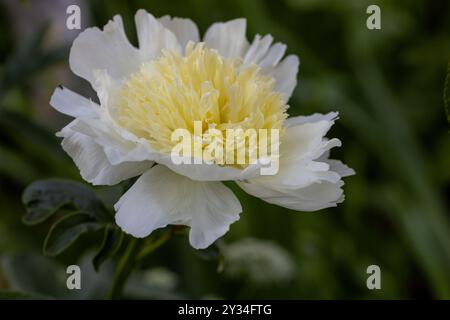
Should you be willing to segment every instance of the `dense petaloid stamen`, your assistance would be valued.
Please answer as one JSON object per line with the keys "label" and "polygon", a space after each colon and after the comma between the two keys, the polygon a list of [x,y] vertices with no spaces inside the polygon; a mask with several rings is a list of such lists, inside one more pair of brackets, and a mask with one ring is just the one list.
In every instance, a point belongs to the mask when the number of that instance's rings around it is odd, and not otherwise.
{"label": "dense petaloid stamen", "polygon": [[[282,129],[283,122],[287,116],[286,112],[287,106],[281,94],[275,91],[273,78],[262,75],[256,65],[242,66],[241,60],[224,58],[216,50],[205,48],[203,44],[188,43],[185,55],[164,51],[159,58],[142,65],[139,71],[131,75],[125,82],[119,92],[119,102],[116,106],[113,115],[117,123],[139,137],[147,139],[155,150],[169,153],[177,142],[171,141],[171,135],[174,130],[183,128],[194,134],[194,121],[201,121],[203,132],[212,127],[225,133],[226,129],[269,129]],[[248,150],[245,152],[254,152],[258,150]]]}

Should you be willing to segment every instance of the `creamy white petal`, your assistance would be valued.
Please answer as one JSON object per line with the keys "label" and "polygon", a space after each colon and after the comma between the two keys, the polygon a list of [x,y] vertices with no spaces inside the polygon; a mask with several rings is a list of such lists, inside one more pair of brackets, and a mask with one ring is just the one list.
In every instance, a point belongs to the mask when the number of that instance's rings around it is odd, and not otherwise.
{"label": "creamy white petal", "polygon": [[120,87],[119,81],[114,80],[111,76],[106,69],[97,69],[93,71],[93,79],[92,86],[96,92],[103,110],[108,110],[108,108],[114,101],[115,96],[114,93],[117,92]]}
{"label": "creamy white petal", "polygon": [[192,246],[197,249],[204,249],[226,233],[229,229],[230,225],[239,219],[239,214],[243,211],[239,201],[232,191],[219,182],[210,182],[204,183],[196,182],[195,197],[192,202],[192,218],[190,222],[191,229],[189,239]]}
{"label": "creamy white petal", "polygon": [[306,123],[295,126],[287,127],[280,148],[281,157],[280,161],[287,163],[303,163],[317,159],[324,153],[334,147],[342,145],[338,139],[334,138],[330,140],[324,138],[334,122],[334,121],[321,120],[317,122]]}
{"label": "creamy white petal", "polygon": [[143,61],[148,61],[158,56],[164,48],[170,51],[181,52],[180,45],[174,33],[167,28],[151,14],[142,9],[136,11],[135,20],[139,44],[139,50]]}
{"label": "creamy white petal", "polygon": [[309,116],[302,116],[290,117],[286,120],[285,125],[287,127],[291,127],[299,125],[306,123],[312,123],[320,121],[329,121],[331,122],[337,120],[339,115],[338,112],[330,112],[326,114],[322,114],[316,113]]}
{"label": "creamy white petal", "polygon": [[319,181],[326,181],[331,183],[335,183],[339,181],[341,177],[338,173],[328,170],[331,168],[327,163],[314,161],[311,161],[306,164],[284,164],[280,163],[280,168],[278,173],[273,176],[262,176],[254,179],[260,179],[259,182],[270,185],[272,188],[289,189],[295,189],[308,186]]}
{"label": "creamy white petal", "polygon": [[215,23],[209,27],[204,37],[204,41],[206,46],[217,50],[222,56],[229,58],[242,58],[249,46],[246,36],[246,20],[241,18],[233,20],[227,22]]}
{"label": "creamy white petal", "polygon": [[104,26],[103,31],[96,27],[87,29],[80,33],[73,43],[70,53],[69,61],[72,71],[76,74],[92,83],[93,81],[93,71],[99,69],[106,69],[111,76],[116,79],[122,79],[138,69],[142,61],[138,50],[130,44],[125,34],[121,17],[117,15]]}
{"label": "creamy white petal", "polygon": [[147,161],[141,162],[123,162],[113,166],[108,160],[104,152],[103,148],[90,137],[79,132],[74,131],[70,129],[72,124],[69,124],[62,132],[61,136],[64,138],[62,142],[62,147],[74,161],[80,171],[81,176],[87,181],[95,185],[113,185],[142,173],[152,166],[152,162]]}
{"label": "creamy white petal", "polygon": [[270,35],[265,35],[262,39],[260,35],[256,35],[255,38],[246,53],[243,60],[243,64],[246,66],[252,64],[259,64],[263,57],[264,58],[270,47],[274,38]]}
{"label": "creamy white petal", "polygon": [[60,86],[61,87],[56,88],[52,96],[50,101],[50,105],[58,111],[64,114],[74,117],[96,117],[99,106],[95,103],[88,99],[64,87]]}
{"label": "creamy white petal", "polygon": [[287,46],[284,44],[278,42],[271,46],[266,55],[261,60],[258,64],[263,71],[263,72],[267,72],[271,70],[272,68],[276,67],[283,57],[285,53]]}
{"label": "creamy white petal", "polygon": [[297,75],[299,67],[300,62],[298,57],[294,55],[289,55],[280,63],[267,74],[271,75],[276,81],[274,89],[279,92],[283,93],[286,100],[288,100],[290,97],[297,84]]}
{"label": "creamy white petal", "polygon": [[245,53],[243,57],[243,63],[245,67],[251,64],[255,64],[258,65],[263,73],[267,73],[272,72],[275,67],[279,64],[285,53],[287,48],[285,44],[278,42],[272,45],[273,39],[272,35],[265,35],[262,39],[260,35],[256,35],[253,41]]}
{"label": "creamy white petal", "polygon": [[257,181],[261,184],[267,185],[275,189],[296,189],[308,186],[314,183],[324,181],[332,183],[336,183],[341,179],[341,175],[339,173],[330,170],[330,163],[323,161],[325,162],[311,160],[301,159],[290,161],[284,161],[281,157],[280,162],[279,170],[277,174],[273,175],[260,176],[252,179],[247,179],[250,181]]}
{"label": "creamy white petal", "polygon": [[157,165],[142,175],[130,189],[126,192],[115,206],[116,212],[116,223],[126,232],[136,237],[146,237],[155,230],[171,224],[182,224],[191,226],[190,241],[192,246],[199,249],[205,248],[227,232],[230,224],[238,220],[242,209],[238,200],[231,191],[219,182],[210,182],[206,183],[196,182],[175,173],[161,165]]}
{"label": "creamy white petal", "polygon": [[349,167],[339,160],[330,159],[326,159],[328,160],[324,161],[328,163],[330,167],[330,171],[332,171],[338,173],[341,177],[345,177],[350,176],[355,174],[355,171],[351,168]]}
{"label": "creamy white petal", "polygon": [[324,182],[311,184],[309,186],[297,189],[274,189],[267,185],[256,182],[241,182],[243,181],[237,183],[244,191],[269,203],[274,204],[294,210],[301,211],[314,211],[323,209],[329,207],[333,207],[344,200],[342,187],[344,182],[340,181],[336,183]]}
{"label": "creamy white petal", "polygon": [[[160,155],[153,150],[145,140],[134,137],[128,132],[118,127],[113,123],[97,118],[84,119],[80,118],[74,120],[70,128],[70,129],[88,136],[101,146],[109,162],[114,165],[117,165],[124,162],[155,161]],[[60,136],[64,136],[65,128],[59,133],[56,135]]]}
{"label": "creamy white petal", "polygon": [[182,177],[172,173],[160,165],[157,165],[142,175],[135,183],[120,199],[115,205],[116,213],[116,223],[126,232],[136,237],[142,238],[147,236],[155,230],[166,226],[172,223],[187,222],[189,219],[188,213],[185,209],[185,205],[184,200],[188,197],[187,181]]}
{"label": "creamy white petal", "polygon": [[183,50],[188,42],[192,41],[196,43],[200,41],[199,31],[196,24],[192,20],[184,18],[172,17],[165,15],[157,20],[165,27],[174,33],[178,40]]}

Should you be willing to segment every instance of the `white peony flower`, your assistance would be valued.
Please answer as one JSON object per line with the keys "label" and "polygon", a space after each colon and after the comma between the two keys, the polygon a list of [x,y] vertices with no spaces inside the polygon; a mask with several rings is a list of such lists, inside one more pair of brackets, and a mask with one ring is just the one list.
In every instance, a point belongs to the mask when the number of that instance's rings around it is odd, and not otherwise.
{"label": "white peony flower", "polygon": [[[144,237],[169,224],[190,226],[190,244],[196,248],[205,248],[228,231],[230,224],[238,220],[242,209],[238,199],[221,181],[233,180],[247,192],[268,202],[296,210],[311,211],[333,206],[343,200],[342,178],[354,172],[339,161],[328,159],[328,150],[341,144],[338,139],[326,140],[325,135],[337,118],[337,113],[287,119],[287,101],[295,87],[299,61],[296,55],[284,57],[286,45],[274,42],[270,35],[256,36],[251,44],[246,40],[246,19],[240,19],[214,24],[208,29],[201,43],[197,27],[190,19],[172,18],[167,16],[157,19],[142,9],[135,16],[139,49],[130,44],[125,34],[121,17],[117,15],[102,29],[88,28],[76,38],[71,48],[69,62],[73,72],[91,83],[99,98],[98,104],[63,87],[56,88],[50,102],[55,109],[75,119],[59,132],[64,150],[72,157],[84,179],[95,185],[113,185],[135,176],[141,176],[115,205],[117,224],[126,232],[136,237]],[[223,131],[230,128],[277,129],[281,131],[279,169],[277,175],[261,176],[259,165],[235,166],[216,163],[188,164],[174,164],[169,151],[175,146],[170,134],[177,128],[191,129],[194,120]]]}

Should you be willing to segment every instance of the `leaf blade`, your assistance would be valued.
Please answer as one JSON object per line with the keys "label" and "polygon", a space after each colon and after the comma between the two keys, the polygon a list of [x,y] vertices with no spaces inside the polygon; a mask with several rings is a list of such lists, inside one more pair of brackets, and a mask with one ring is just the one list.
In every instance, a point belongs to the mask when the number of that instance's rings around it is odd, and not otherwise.
{"label": "leaf blade", "polygon": [[120,230],[116,228],[111,225],[106,225],[103,240],[97,253],[93,259],[93,263],[94,269],[98,272],[102,264],[106,261],[111,258],[117,253],[121,246],[124,238],[124,233]]}
{"label": "leaf blade", "polygon": [[93,191],[84,185],[80,183],[72,181],[59,179],[47,179],[36,181],[28,186],[23,193],[22,200],[27,209],[27,213],[22,219],[23,223],[27,225],[36,225],[46,220],[64,206],[70,204],[74,204],[80,210],[90,215],[100,221],[109,220],[109,217],[103,203],[97,197]]}
{"label": "leaf blade", "polygon": [[96,231],[102,228],[104,224],[94,221],[90,215],[83,212],[73,212],[63,217],[54,224],[51,227],[44,242],[43,250],[45,255],[50,256],[57,256],[68,248],[82,235],[86,233]]}

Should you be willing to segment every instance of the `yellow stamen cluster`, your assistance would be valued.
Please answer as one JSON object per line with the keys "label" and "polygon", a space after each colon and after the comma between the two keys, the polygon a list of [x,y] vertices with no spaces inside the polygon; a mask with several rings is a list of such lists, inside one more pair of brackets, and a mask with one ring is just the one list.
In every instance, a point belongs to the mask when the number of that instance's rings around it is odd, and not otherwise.
{"label": "yellow stamen cluster", "polygon": [[[286,114],[287,106],[281,94],[274,90],[274,79],[268,76],[262,75],[256,65],[243,67],[241,60],[224,58],[216,50],[205,48],[202,42],[196,45],[188,43],[185,55],[173,52],[164,51],[160,57],[142,65],[139,71],[131,75],[124,83],[118,95],[118,102],[112,115],[117,123],[139,137],[147,139],[153,148],[161,152],[170,153],[176,142],[171,140],[171,135],[174,130],[181,128],[189,130],[195,140],[194,131],[194,121],[201,121],[203,132],[212,127],[224,132],[228,129],[279,129],[281,134]],[[248,150],[245,152],[254,152],[258,150]]]}

